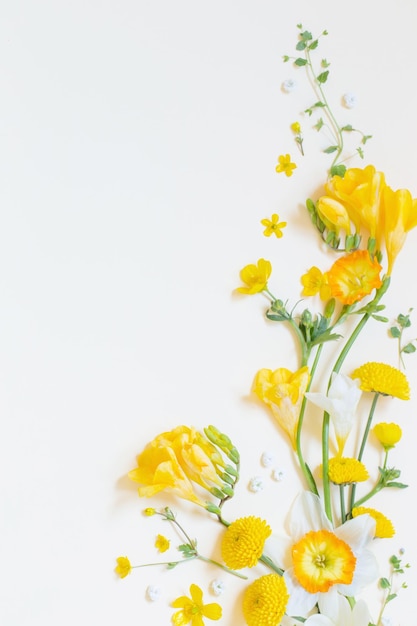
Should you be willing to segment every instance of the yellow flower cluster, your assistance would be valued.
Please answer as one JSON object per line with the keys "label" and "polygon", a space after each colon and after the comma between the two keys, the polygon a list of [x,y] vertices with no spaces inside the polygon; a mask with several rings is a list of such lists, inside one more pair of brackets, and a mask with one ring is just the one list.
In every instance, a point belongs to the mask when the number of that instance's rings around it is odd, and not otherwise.
{"label": "yellow flower cluster", "polygon": [[244,567],[252,567],[256,565],[263,552],[265,540],[271,535],[271,529],[266,521],[254,516],[247,517],[239,518],[229,525],[222,538],[221,549],[222,557],[227,566],[232,569],[240,569]]}
{"label": "yellow flower cluster", "polygon": [[284,578],[276,574],[268,574],[257,579],[246,589],[243,600],[243,612],[247,626],[278,626],[284,616],[289,597]]}
{"label": "yellow flower cluster", "polygon": [[377,393],[398,398],[404,400],[410,400],[410,389],[408,381],[404,373],[394,367],[384,363],[374,362],[368,362],[356,369],[352,374],[352,378],[356,378],[360,379],[360,388],[364,391]]}

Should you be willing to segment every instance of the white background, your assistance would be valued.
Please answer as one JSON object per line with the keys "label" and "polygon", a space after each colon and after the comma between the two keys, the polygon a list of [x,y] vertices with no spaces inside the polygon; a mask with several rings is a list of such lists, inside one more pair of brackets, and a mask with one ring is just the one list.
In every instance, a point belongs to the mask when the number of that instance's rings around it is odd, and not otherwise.
{"label": "white background", "polygon": [[[366,146],[365,163],[374,163],[393,188],[406,187],[417,197],[415,50],[417,6],[413,0],[353,0],[344,5],[327,0],[238,0],[135,0],[3,0],[0,12],[0,360],[1,582],[0,623],[5,626],[170,623],[172,599],[187,592],[191,581],[200,584],[209,602],[208,582],[220,573],[199,563],[181,565],[174,573],[158,568],[137,570],[123,582],[114,575],[115,557],[126,553],[135,564],[159,560],[153,544],[156,533],[173,533],[154,518],[144,519],[140,510],[153,503],[140,501],[125,475],[135,465],[135,456],[157,433],[183,423],[200,427],[213,423],[230,434],[243,455],[242,481],[227,515],[261,513],[276,530],[301,484],[283,438],[267,412],[249,396],[254,373],[262,367],[296,367],[292,336],[282,326],[265,323],[263,299],[233,297],[241,267],[262,257],[270,259],[274,269],[270,284],[275,294],[294,303],[300,294],[299,276],[323,256],[302,206],[307,196],[317,197],[331,159],[319,151],[328,144],[311,129],[313,122],[300,113],[313,101],[302,71],[282,62],[282,54],[293,54],[299,22],[315,34],[328,29],[317,56],[331,61],[328,94],[341,123],[350,123],[374,137]],[[388,609],[395,625],[411,623],[417,583],[417,556],[414,520],[410,512],[416,499],[415,468],[416,400],[405,403],[381,400],[383,417],[400,422],[406,436],[392,458],[410,489],[380,496],[376,505],[392,518],[398,531],[388,547],[378,546],[384,575],[385,557],[403,547],[412,566],[405,579],[410,585]],[[390,319],[416,305],[416,233],[412,231],[395,267],[387,308]],[[396,343],[374,322],[352,356],[353,365],[378,358],[397,366]],[[218,556],[218,526],[178,501],[174,506],[207,555]],[[227,584],[222,624],[240,626],[242,581],[221,575]],[[287,474],[283,483],[273,483],[258,461],[264,449],[272,449]],[[283,240],[264,238],[259,221],[277,211],[288,223]],[[291,179],[275,173],[277,156],[289,152],[300,165]],[[298,119],[305,130],[305,159],[298,154],[289,125]],[[249,494],[246,483],[255,474],[265,477],[263,494]],[[161,601],[151,604],[144,597],[149,582],[162,588]],[[344,92],[355,92],[359,103],[351,112],[340,105]],[[415,395],[416,357],[408,356],[407,373]],[[279,87],[286,78],[295,78],[299,88],[286,96]],[[362,166],[358,157],[348,164]]]}

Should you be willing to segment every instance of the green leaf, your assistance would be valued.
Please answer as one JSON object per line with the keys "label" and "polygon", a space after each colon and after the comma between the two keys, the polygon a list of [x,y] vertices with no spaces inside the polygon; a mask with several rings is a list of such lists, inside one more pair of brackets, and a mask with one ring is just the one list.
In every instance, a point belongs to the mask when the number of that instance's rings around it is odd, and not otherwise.
{"label": "green leaf", "polygon": [[283,62],[288,62],[290,59],[291,58],[287,55],[284,55],[283,58]]}
{"label": "green leaf", "polygon": [[390,588],[390,583],[388,579],[384,577],[382,578],[381,578],[379,582],[382,589],[386,589]]}
{"label": "green leaf", "polygon": [[341,128],[341,132],[342,131],[350,132],[354,130],[352,126],[352,125],[349,124],[344,126]]}
{"label": "green leaf", "polygon": [[339,149],[339,146],[335,145],[331,146],[330,146],[324,150],[323,151],[324,153],[329,154],[333,153]]}
{"label": "green leaf", "polygon": [[364,157],[364,153],[361,147],[357,147],[357,149],[356,149],[360,158],[363,159]]}
{"label": "green leaf", "polygon": [[329,70],[326,70],[317,76],[317,81],[321,84],[325,83],[327,80],[329,74]]}
{"label": "green leaf", "polygon": [[305,50],[305,49],[307,45],[304,41],[299,41],[296,46],[296,50],[301,51]]}
{"label": "green leaf", "polygon": [[335,176],[337,175],[343,178],[345,174],[346,170],[346,166],[341,164],[337,164],[333,166],[332,166],[330,170],[330,172],[331,176]]}
{"label": "green leaf", "polygon": [[317,39],[313,41],[312,42],[309,46],[309,49],[312,50],[316,49],[318,46],[318,41]]}
{"label": "green leaf", "polygon": [[175,562],[171,562],[167,564],[167,569],[169,569],[169,570],[174,568],[179,564]]}
{"label": "green leaf", "polygon": [[307,64],[307,60],[303,58],[299,57],[294,61],[295,65],[301,67],[306,65]]}
{"label": "green leaf", "polygon": [[389,321],[387,317],[385,317],[377,315],[372,315],[373,319],[380,322],[387,323]]}
{"label": "green leaf", "polygon": [[390,482],[385,485],[385,486],[391,488],[396,488],[403,489],[408,487],[408,485],[402,483],[396,482]]}
{"label": "green leaf", "polygon": [[364,135],[362,139],[362,144],[365,144],[368,140],[372,138],[372,135]]}
{"label": "green leaf", "polygon": [[312,36],[311,32],[307,31],[303,31],[305,32],[300,33],[301,39],[304,41],[308,41],[312,40]]}
{"label": "green leaf", "polygon": [[326,68],[330,66],[330,64],[326,59],[322,59],[321,62],[321,67]]}
{"label": "green leaf", "polygon": [[319,118],[319,119],[315,125],[314,128],[316,128],[317,132],[318,130],[319,132],[324,125],[324,122],[322,118]]}
{"label": "green leaf", "polygon": [[399,338],[401,337],[401,333],[399,329],[396,327],[394,326],[389,329],[389,331],[390,333],[393,338]]}
{"label": "green leaf", "polygon": [[395,593],[391,594],[389,594],[386,599],[386,603],[390,602],[391,601],[397,597],[397,594]]}
{"label": "green leaf", "polygon": [[411,326],[411,323],[409,315],[407,315],[399,314],[397,321],[403,329]]}
{"label": "green leaf", "polygon": [[414,352],[416,351],[416,347],[411,343],[408,343],[401,351],[407,354],[415,353]]}

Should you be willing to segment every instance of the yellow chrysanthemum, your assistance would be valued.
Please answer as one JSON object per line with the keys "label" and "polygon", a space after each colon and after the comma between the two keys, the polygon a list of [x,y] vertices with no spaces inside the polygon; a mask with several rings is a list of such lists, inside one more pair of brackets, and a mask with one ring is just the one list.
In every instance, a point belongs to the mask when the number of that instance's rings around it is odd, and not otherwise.
{"label": "yellow chrysanthemum", "polygon": [[278,164],[276,167],[276,173],[284,173],[288,177],[292,176],[294,170],[297,166],[295,163],[291,162],[291,158],[289,154],[284,155],[280,155],[278,158]]}
{"label": "yellow chrysanthemum", "polygon": [[352,581],[356,563],[356,559],[349,545],[339,538],[332,532],[325,530],[309,531],[292,549],[294,573],[301,586],[308,592],[313,594],[326,592],[335,584],[349,585]]}
{"label": "yellow chrysanthemum", "polygon": [[375,289],[379,288],[382,284],[380,273],[382,267],[375,258],[371,258],[367,250],[357,250],[337,260],[330,269],[328,273],[328,282],[331,289],[332,295],[344,305],[349,305],[361,300]]}
{"label": "yellow chrysanthemum", "polygon": [[301,282],[303,286],[302,295],[305,296],[313,296],[319,293],[321,300],[325,301],[330,299],[331,295],[331,290],[328,283],[327,273],[322,273],[320,269],[313,265],[308,271],[308,272],[301,277]]}
{"label": "yellow chrysanthemum", "polygon": [[247,626],[278,626],[284,616],[289,597],[286,584],[283,578],[277,574],[268,574],[254,581],[245,591],[243,601],[243,612]]}
{"label": "yellow chrysanthemum", "polygon": [[398,398],[404,400],[410,400],[410,389],[408,381],[404,373],[394,367],[384,363],[374,362],[369,362],[356,369],[352,374],[352,378],[360,378],[360,388],[364,391],[373,392]]}
{"label": "yellow chrysanthemum", "polygon": [[254,516],[239,518],[229,525],[223,536],[221,547],[221,551],[223,559],[227,566],[232,569],[240,569],[244,567],[252,567],[256,565],[263,551],[265,540],[271,535],[271,529],[266,521]]}
{"label": "yellow chrysanthemum", "polygon": [[172,602],[172,607],[182,609],[172,615],[172,620],[175,626],[184,626],[191,623],[191,626],[204,626],[203,617],[213,620],[217,620],[221,618],[222,614],[221,606],[217,603],[203,604],[203,592],[199,586],[192,584],[190,587],[190,599],[186,596],[181,596]]}
{"label": "yellow chrysanthemum", "polygon": [[270,237],[273,233],[277,238],[281,238],[283,236],[282,229],[288,224],[285,222],[279,222],[279,214],[272,214],[271,219],[266,218],[261,220],[261,224],[266,227],[263,233],[265,237]]}
{"label": "yellow chrysanthemum", "polygon": [[355,519],[358,515],[368,514],[376,521],[375,536],[377,538],[392,538],[395,534],[395,530],[393,525],[391,521],[384,515],[380,512],[374,509],[365,507],[355,507],[352,511],[352,515]]}
{"label": "yellow chrysanthemum", "polygon": [[360,482],[368,480],[369,476],[368,472],[364,464],[355,458],[340,457],[336,457],[329,460],[329,466],[328,473],[330,481],[335,484],[342,485]]}
{"label": "yellow chrysanthemum", "polygon": [[116,559],[117,565],[115,571],[121,579],[125,577],[131,572],[132,567],[128,557],[119,557]]}
{"label": "yellow chrysanthemum", "polygon": [[253,294],[261,292],[267,287],[267,283],[272,271],[272,267],[270,262],[264,259],[259,259],[256,265],[254,264],[250,264],[246,266],[241,270],[240,275],[241,280],[248,286],[236,288],[238,292],[246,294]]}
{"label": "yellow chrysanthemum", "polygon": [[386,423],[382,422],[375,425],[373,429],[373,432],[383,447],[387,450],[394,447],[400,440],[402,436],[402,431],[399,425],[392,423]]}
{"label": "yellow chrysanthemum", "polygon": [[155,546],[157,550],[161,553],[165,552],[169,549],[170,545],[170,541],[164,536],[160,534],[158,534],[155,541]]}

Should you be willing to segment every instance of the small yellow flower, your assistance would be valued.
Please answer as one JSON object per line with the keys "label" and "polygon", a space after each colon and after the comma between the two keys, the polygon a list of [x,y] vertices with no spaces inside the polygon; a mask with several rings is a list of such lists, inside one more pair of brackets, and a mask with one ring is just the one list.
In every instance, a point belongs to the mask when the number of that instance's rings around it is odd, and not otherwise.
{"label": "small yellow flower", "polygon": [[376,521],[375,536],[377,538],[392,538],[395,534],[395,530],[393,525],[391,521],[384,515],[380,512],[374,509],[365,507],[355,507],[352,511],[352,515],[355,519],[358,515],[368,514]]}
{"label": "small yellow flower", "polygon": [[131,571],[132,567],[130,562],[128,558],[126,557],[119,557],[116,559],[117,565],[115,571],[118,575],[121,578],[125,578]]}
{"label": "small yellow flower", "polygon": [[328,282],[327,273],[322,273],[320,269],[313,265],[308,271],[308,272],[301,277],[301,282],[303,286],[302,295],[305,296],[313,296],[319,293],[321,300],[325,301],[330,299],[331,295],[331,290]]}
{"label": "small yellow flower", "polygon": [[278,626],[284,616],[288,601],[289,596],[284,578],[276,574],[269,574],[261,577],[253,582],[245,591],[243,601],[243,612],[247,626]]}
{"label": "small yellow flower", "polygon": [[236,520],[229,525],[223,536],[221,546],[222,557],[227,566],[232,569],[240,569],[244,567],[252,567],[256,565],[263,552],[265,540],[271,535],[271,529],[265,521],[255,516],[248,516]]}
{"label": "small yellow flower", "polygon": [[146,516],[152,516],[156,514],[156,509],[155,509],[151,507],[148,507],[144,509],[143,514]]}
{"label": "small yellow flower", "polygon": [[267,287],[267,283],[272,271],[272,267],[270,262],[262,258],[258,260],[257,265],[251,264],[247,265],[241,270],[240,275],[241,280],[248,286],[244,287],[236,288],[238,292],[250,295],[261,292]]}
{"label": "small yellow flower", "polygon": [[332,295],[343,304],[350,305],[360,300],[382,285],[382,281],[380,277],[381,266],[376,259],[371,259],[368,250],[357,250],[337,260],[328,272],[328,281],[331,289]]}
{"label": "small yellow flower", "polygon": [[170,541],[164,536],[160,534],[158,534],[155,541],[155,546],[160,553],[164,553],[165,552],[169,549],[170,545]]}
{"label": "small yellow flower", "polygon": [[288,177],[292,176],[294,168],[296,170],[297,165],[291,162],[291,158],[289,154],[284,155],[280,155],[278,158],[278,164],[276,167],[276,173],[284,173]]}
{"label": "small yellow flower", "polygon": [[172,602],[172,607],[182,609],[172,615],[172,620],[175,626],[184,626],[191,623],[191,626],[204,626],[203,616],[213,621],[221,618],[222,614],[221,606],[217,603],[203,604],[203,592],[199,586],[192,584],[190,587],[190,592],[191,598],[183,595]]}
{"label": "small yellow flower", "polygon": [[356,378],[360,379],[360,388],[364,391],[379,393],[385,395],[395,397],[404,400],[410,400],[410,389],[408,381],[404,373],[394,367],[384,363],[374,362],[369,362],[356,369],[352,374],[352,378]]}
{"label": "small yellow flower", "polygon": [[330,481],[335,484],[342,485],[360,482],[368,480],[369,476],[368,472],[364,464],[355,458],[340,457],[336,457],[329,460],[329,468],[328,472]]}
{"label": "small yellow flower", "polygon": [[402,436],[402,431],[399,425],[392,423],[384,423],[382,422],[375,425],[372,431],[386,451],[394,447],[400,440]]}
{"label": "small yellow flower", "polygon": [[288,224],[285,222],[279,222],[279,214],[272,214],[271,219],[266,218],[261,220],[261,224],[266,227],[263,233],[265,237],[270,237],[273,233],[277,238],[281,238],[283,236],[282,229]]}
{"label": "small yellow flower", "polygon": [[290,126],[291,130],[296,134],[299,134],[301,131],[301,126],[299,122],[298,121],[293,123]]}

